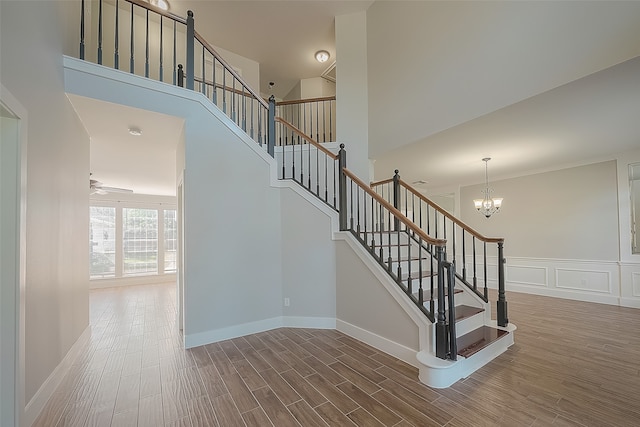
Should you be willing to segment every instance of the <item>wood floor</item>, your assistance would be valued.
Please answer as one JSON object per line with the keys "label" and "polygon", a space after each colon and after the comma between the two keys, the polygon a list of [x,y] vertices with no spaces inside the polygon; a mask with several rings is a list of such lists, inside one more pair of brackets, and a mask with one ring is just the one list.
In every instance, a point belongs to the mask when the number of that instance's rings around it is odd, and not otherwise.
{"label": "wood floor", "polygon": [[147,286],[91,291],[92,336],[90,343],[34,424],[38,426],[303,426],[615,426],[640,426],[640,310],[508,293],[510,320],[517,325],[516,344],[493,362],[448,389],[435,390],[418,383],[416,369],[334,330],[279,329],[183,351],[175,324],[175,292],[171,286]]}

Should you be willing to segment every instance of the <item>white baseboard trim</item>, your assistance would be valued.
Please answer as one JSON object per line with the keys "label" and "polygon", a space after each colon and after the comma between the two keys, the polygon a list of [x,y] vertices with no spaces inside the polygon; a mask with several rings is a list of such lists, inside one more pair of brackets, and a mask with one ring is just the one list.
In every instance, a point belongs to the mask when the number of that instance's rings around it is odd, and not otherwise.
{"label": "white baseboard trim", "polygon": [[44,408],[46,404],[62,381],[65,376],[68,372],[80,353],[88,344],[91,333],[91,329],[89,325],[86,328],[69,350],[63,359],[53,371],[41,386],[30,401],[25,405],[24,420],[22,425],[29,426],[33,424]]}
{"label": "white baseboard trim", "polygon": [[336,318],[336,329],[341,332],[399,359],[415,367],[419,367],[416,355],[418,351],[410,348],[381,336]]}
{"label": "white baseboard trim", "polygon": [[545,296],[573,300],[605,304],[614,305],[619,305],[620,299],[618,296],[597,294],[590,294],[583,292],[578,292],[566,291],[555,288],[540,288],[522,285],[507,283],[506,290],[510,291]]}
{"label": "white baseboard trim", "polygon": [[282,325],[283,327],[300,328],[323,329],[336,329],[336,319],[334,318],[306,317],[284,316]]}
{"label": "white baseboard trim", "polygon": [[283,327],[307,328],[322,329],[336,329],[336,318],[312,317],[280,316],[271,318],[232,326],[198,333],[185,335],[184,340],[185,348],[191,348],[238,337],[253,334]]}
{"label": "white baseboard trim", "polygon": [[640,299],[636,298],[627,298],[624,297],[620,298],[620,303],[619,305],[623,307],[634,308],[640,308]]}

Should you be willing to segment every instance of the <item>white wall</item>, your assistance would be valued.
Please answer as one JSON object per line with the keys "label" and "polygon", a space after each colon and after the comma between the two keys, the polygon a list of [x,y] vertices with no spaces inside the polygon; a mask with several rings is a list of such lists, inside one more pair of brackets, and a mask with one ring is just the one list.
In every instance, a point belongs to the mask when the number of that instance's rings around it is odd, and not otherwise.
{"label": "white wall", "polygon": [[336,95],[337,99],[336,114],[336,133],[339,138],[339,142],[345,143],[347,154],[347,167],[366,183],[370,180],[369,155],[369,131],[368,106],[369,102],[367,56],[367,17],[366,12],[337,16],[335,20],[336,32],[336,52],[340,59],[336,68]]}
{"label": "white wall", "polygon": [[[632,58],[640,54],[640,45],[636,42],[640,37],[640,4],[635,2],[475,2],[377,1],[367,11],[368,78],[369,88],[370,156],[375,157],[388,150],[419,141],[433,134]],[[338,74],[345,58],[339,50]]]}
{"label": "white wall", "polygon": [[[505,237],[506,275],[506,289],[553,296],[614,304],[621,304],[622,285],[619,265],[619,222],[618,185],[616,161],[606,161],[598,163],[550,172],[491,182],[490,187],[494,189],[493,196],[504,198],[501,212],[487,219],[475,211],[472,200],[481,196],[482,185],[462,187],[460,191],[460,208],[462,220],[488,237]],[[496,277],[490,277],[490,281],[495,285]],[[495,256],[489,262],[495,264]]]}
{"label": "white wall", "polygon": [[89,175],[89,138],[64,93],[62,63],[63,24],[61,3],[44,1],[32,2],[2,1],[0,5],[2,61],[0,67],[2,83],[26,109],[29,115],[27,160],[28,164],[27,190],[26,243],[26,397],[27,403],[35,396],[88,326],[88,206],[87,179]]}
{"label": "white wall", "polygon": [[[394,299],[394,298],[372,271],[345,241],[336,241],[337,300],[336,316],[339,321],[380,337],[380,341],[386,341],[394,343],[414,351],[413,356],[420,350],[419,327],[412,318]],[[415,360],[405,360],[415,365]],[[419,314],[426,322],[426,316]],[[391,284],[399,291],[397,285]],[[358,337],[367,341],[366,337]],[[413,304],[407,301],[406,305]]]}
{"label": "white wall", "polygon": [[283,283],[282,298],[289,298],[290,306],[284,306],[283,315],[289,317],[302,317],[335,318],[336,290],[335,244],[332,240],[332,231],[331,216],[326,213],[330,211],[329,207],[317,208],[293,189],[283,188],[281,192],[282,264]]}

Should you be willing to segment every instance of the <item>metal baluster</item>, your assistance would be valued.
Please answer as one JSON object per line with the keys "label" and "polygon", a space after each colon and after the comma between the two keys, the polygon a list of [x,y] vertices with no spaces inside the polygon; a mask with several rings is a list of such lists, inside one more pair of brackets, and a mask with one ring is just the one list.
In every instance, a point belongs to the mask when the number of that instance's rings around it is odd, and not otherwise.
{"label": "metal baluster", "polygon": [[487,272],[487,253],[486,242],[483,242],[483,251],[484,271],[484,297],[486,301],[488,298],[488,285],[487,281],[488,277]]}
{"label": "metal baluster", "polygon": [[319,142],[320,142],[319,133],[319,102],[317,101],[315,102],[316,110],[316,132],[317,138],[315,139]]}
{"label": "metal baluster", "polygon": [[419,285],[418,296],[418,300],[421,310],[423,307],[424,302],[423,285],[423,265],[422,261],[423,257],[422,252],[423,248],[423,244],[422,237],[419,237],[418,256],[418,277]]}
{"label": "metal baluster", "polygon": [[316,147],[316,195],[319,199],[320,198],[319,193],[319,185],[320,181],[319,176],[319,161],[320,149],[319,151]]}
{"label": "metal baluster", "polygon": [[173,85],[177,85],[177,54],[176,50],[177,40],[176,21],[174,21],[173,24]]}
{"label": "metal baluster", "polygon": [[472,252],[473,272],[473,279],[472,283],[474,291],[478,292],[477,291],[477,284],[476,263],[476,245],[475,236],[472,236]]}
{"label": "metal baluster", "polygon": [[[250,126],[250,130],[251,138],[255,140],[254,135],[254,112],[255,108],[254,104],[255,100],[254,98],[251,98],[250,108],[251,110],[251,114],[250,121],[251,125]],[[214,84],[214,92],[215,90],[215,82]]]}
{"label": "metal baluster", "polygon": [[102,49],[103,27],[103,1],[101,0],[99,2],[98,30],[98,43],[97,60],[99,65],[103,64],[102,63]]}
{"label": "metal baluster", "polygon": [[149,76],[149,11],[150,10],[146,9],[146,17],[145,38],[145,77],[148,78]]}
{"label": "metal baluster", "polygon": [[222,85],[223,99],[223,107],[222,109],[225,114],[226,114],[226,75],[227,71],[226,68],[223,68],[223,81]]}
{"label": "metal baluster", "polygon": [[245,88],[243,84],[242,89],[242,128],[245,133],[247,129],[246,116],[247,118],[246,103],[246,99]]}
{"label": "metal baluster", "polygon": [[[357,210],[357,226],[356,230],[357,232],[358,238],[362,238],[360,236],[361,229],[360,222],[360,191],[358,191],[357,194],[356,202]],[[365,197],[365,196],[363,193],[363,197]]]}
{"label": "metal baluster", "polygon": [[114,44],[114,68],[119,70],[119,0],[116,0],[115,9],[115,23]]}
{"label": "metal baluster", "polygon": [[462,271],[462,276],[464,281],[466,281],[467,277],[466,270],[466,244],[465,233],[466,231],[463,227],[462,232],[462,264],[463,262]]}
{"label": "metal baluster", "polygon": [[160,50],[159,71],[159,81],[163,82],[163,50],[164,52],[163,45],[164,45],[163,40],[163,17],[164,16],[160,15]]}
{"label": "metal baluster", "polygon": [[328,166],[329,156],[325,155],[324,158],[325,173],[324,174],[325,182],[324,186],[325,190],[325,194],[324,199],[325,203],[327,203],[328,197]]}
{"label": "metal baluster", "polygon": [[84,38],[85,32],[85,0],[81,0],[81,12],[80,35],[80,41],[79,54],[79,58],[83,60],[85,59],[85,40],[84,42],[85,36]]}
{"label": "metal baluster", "polygon": [[331,143],[333,141],[332,128],[332,102],[330,102],[329,116],[330,128],[329,127],[330,135],[330,139]]}
{"label": "metal baluster", "polygon": [[232,108],[232,112],[231,116],[232,120],[238,124],[236,120],[237,120],[236,103],[236,78],[234,77],[233,79],[231,96]]}
{"label": "metal baluster", "polygon": [[207,97],[208,98],[207,94],[206,93],[206,84],[205,57],[205,47],[206,46],[202,45],[202,80],[201,93]]}
{"label": "metal baluster", "polygon": [[131,15],[130,30],[130,73],[134,73],[134,5],[132,2],[130,11]]}

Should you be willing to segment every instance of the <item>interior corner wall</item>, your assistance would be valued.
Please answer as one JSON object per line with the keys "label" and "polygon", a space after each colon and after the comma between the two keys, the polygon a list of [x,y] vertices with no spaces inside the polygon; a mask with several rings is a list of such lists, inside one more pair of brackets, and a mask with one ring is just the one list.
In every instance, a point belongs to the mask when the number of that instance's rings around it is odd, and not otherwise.
{"label": "interior corner wall", "polygon": [[488,219],[481,215],[474,209],[472,200],[481,197],[484,184],[462,187],[460,191],[460,204],[461,220],[487,237],[505,237],[504,252],[507,259],[506,270],[507,289],[615,304],[620,295],[619,273],[618,269],[619,253],[617,176],[616,161],[606,161],[587,165],[514,178],[489,182],[495,197],[504,197],[502,211]]}
{"label": "interior corner wall", "polygon": [[367,16],[365,11],[358,13],[336,16],[335,20],[336,34],[336,50],[338,59],[336,69],[336,96],[338,100],[336,107],[336,132],[339,142],[344,143],[347,154],[347,167],[366,183],[370,180],[369,149],[369,124],[367,64]]}
{"label": "interior corner wall", "polygon": [[190,112],[185,128],[184,219],[184,283],[185,318],[184,322],[185,342],[188,347],[203,344],[236,335],[244,335],[246,325],[267,325],[270,319],[282,317],[282,295],[280,199],[279,190],[270,186],[270,165],[247,144],[256,144],[236,135],[229,126],[233,126],[227,118],[219,118],[204,108],[197,108]]}
{"label": "interior corner wall", "polygon": [[88,278],[89,252],[88,248],[89,236],[87,180],[89,175],[89,138],[65,94],[62,67],[63,23],[61,2],[39,1],[35,2],[1,1],[0,6],[0,38],[2,57],[0,72],[2,83],[26,109],[29,117],[27,134],[26,289],[25,394],[26,402],[30,401],[56,369],[87,327],[89,322]]}
{"label": "interior corner wall", "polygon": [[386,340],[418,352],[420,348],[419,337],[419,329],[414,321],[394,299],[389,292],[346,242],[342,241],[336,241],[336,264],[337,282],[336,301],[336,319]]}
{"label": "interior corner wall", "polygon": [[283,298],[287,298],[291,305],[283,307],[283,315],[287,317],[336,319],[336,288],[335,243],[332,239],[332,230],[331,217],[308,201],[297,192],[287,187],[281,189],[282,262],[283,266]]}

